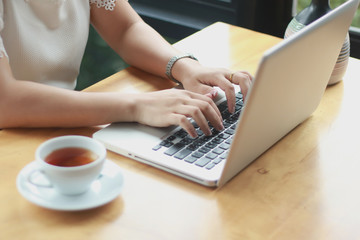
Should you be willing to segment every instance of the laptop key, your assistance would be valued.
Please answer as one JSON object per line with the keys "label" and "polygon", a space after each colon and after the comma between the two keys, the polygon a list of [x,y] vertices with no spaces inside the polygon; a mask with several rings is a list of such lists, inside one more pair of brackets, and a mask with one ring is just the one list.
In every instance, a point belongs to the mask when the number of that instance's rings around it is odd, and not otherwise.
{"label": "laptop key", "polygon": [[225,140],[219,137],[217,137],[215,138],[210,142],[213,144],[217,145],[223,141]]}
{"label": "laptop key", "polygon": [[202,153],[207,153],[212,150],[210,149],[212,148],[205,147],[203,147],[198,150],[198,151]]}
{"label": "laptop key", "polygon": [[183,159],[189,155],[191,152],[192,154],[192,151],[188,149],[186,149],[186,148],[182,150],[174,155],[175,158],[183,160],[181,159]]}
{"label": "laptop key", "polygon": [[165,140],[168,141],[172,141],[177,138],[175,137],[177,136],[172,135],[170,136]]}
{"label": "laptop key", "polygon": [[187,146],[187,150],[188,149],[192,151],[194,151],[199,147],[194,144],[191,144]]}
{"label": "laptop key", "polygon": [[218,145],[216,143],[210,142],[206,144],[205,147],[212,149],[216,147]]}
{"label": "laptop key", "polygon": [[222,112],[221,114],[223,119],[226,119],[230,117],[231,115],[231,113],[226,110],[227,111]]}
{"label": "laptop key", "polygon": [[228,129],[224,132],[230,135],[232,135],[236,132],[234,130],[230,128],[231,129]]}
{"label": "laptop key", "polygon": [[204,167],[206,165],[210,162],[211,162],[211,159],[207,158],[203,157],[205,158],[202,158],[195,162],[196,167],[197,166]]}
{"label": "laptop key", "polygon": [[212,152],[219,155],[223,153],[224,151],[224,150],[220,148],[217,148],[212,151]]}
{"label": "laptop key", "polygon": [[204,134],[201,129],[196,129],[196,131],[198,135],[198,137],[205,135]]}
{"label": "laptop key", "polygon": [[193,163],[199,159],[197,158],[192,156],[188,156],[185,160],[185,162],[192,163]]}
{"label": "laptop key", "polygon": [[152,148],[152,150],[156,151],[160,149],[162,146],[160,144]]}
{"label": "laptop key", "polygon": [[169,148],[167,147],[169,147],[173,145],[173,142],[171,141],[166,140],[162,141],[159,145]]}
{"label": "laptop key", "polygon": [[226,133],[221,133],[221,135],[220,133],[218,137],[222,139],[227,139],[230,135]]}
{"label": "laptop key", "polygon": [[229,138],[224,142],[230,144],[231,144],[232,140],[232,138],[233,137]]}
{"label": "laptop key", "polygon": [[193,120],[192,124],[196,130],[197,129],[199,128],[198,124],[194,121]]}
{"label": "laptop key", "polygon": [[226,143],[222,143],[219,147],[222,149],[227,150],[230,148],[230,144],[225,142]]}
{"label": "laptop key", "polygon": [[220,163],[223,159],[219,158],[215,158],[217,159],[214,159],[212,163],[216,164]]}
{"label": "laptop key", "polygon": [[164,152],[167,155],[171,156],[173,155],[179,151],[186,146],[185,145],[185,144],[179,142],[175,144]]}
{"label": "laptop key", "polygon": [[183,138],[180,142],[187,145],[188,144],[192,143],[193,141],[193,139],[189,137],[184,137],[186,138]]}
{"label": "laptop key", "polygon": [[177,137],[182,138],[186,136],[187,136],[187,132],[185,130],[181,129],[180,130],[174,133],[173,135]]}
{"label": "laptop key", "polygon": [[213,167],[217,165],[213,163],[209,163],[208,166],[207,164],[205,168],[209,170],[213,168]]}
{"label": "laptop key", "polygon": [[205,154],[200,152],[196,151],[198,152],[194,152],[191,156],[192,156],[196,158],[200,158]]}
{"label": "laptop key", "polygon": [[218,155],[212,152],[210,153],[208,153],[205,157],[212,160],[216,158]]}
{"label": "laptop key", "polygon": [[224,101],[218,105],[218,108],[220,112],[225,111],[223,110],[227,110],[227,101]]}
{"label": "laptop key", "polygon": [[226,159],[228,154],[228,152],[226,152],[224,153],[218,157],[221,159]]}

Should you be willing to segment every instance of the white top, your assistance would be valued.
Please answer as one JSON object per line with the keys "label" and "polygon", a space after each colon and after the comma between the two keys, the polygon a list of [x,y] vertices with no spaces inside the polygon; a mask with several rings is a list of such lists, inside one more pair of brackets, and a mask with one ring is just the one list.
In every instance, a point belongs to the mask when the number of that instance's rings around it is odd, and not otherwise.
{"label": "white top", "polygon": [[99,7],[104,7],[108,10],[113,10],[116,0],[0,0],[0,58],[4,54],[9,58],[9,62],[15,78],[21,80],[27,80],[69,89],[74,89],[88,37],[90,22],[90,4],[95,4]]}

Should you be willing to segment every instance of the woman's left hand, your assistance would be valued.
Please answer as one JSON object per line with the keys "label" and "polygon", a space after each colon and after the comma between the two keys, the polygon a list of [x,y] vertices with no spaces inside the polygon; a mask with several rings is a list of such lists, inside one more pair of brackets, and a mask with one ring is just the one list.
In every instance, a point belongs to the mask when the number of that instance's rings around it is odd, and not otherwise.
{"label": "woman's left hand", "polygon": [[235,108],[235,101],[236,101],[234,84],[239,85],[242,93],[245,99],[251,84],[253,78],[249,72],[245,71],[237,71],[233,72],[227,69],[223,68],[214,68],[206,67],[198,65],[195,71],[194,71],[185,78],[182,79],[182,82],[184,89],[198,93],[205,94],[212,98],[215,98],[217,94],[213,87],[216,86],[224,91],[227,99],[229,112],[234,112]]}

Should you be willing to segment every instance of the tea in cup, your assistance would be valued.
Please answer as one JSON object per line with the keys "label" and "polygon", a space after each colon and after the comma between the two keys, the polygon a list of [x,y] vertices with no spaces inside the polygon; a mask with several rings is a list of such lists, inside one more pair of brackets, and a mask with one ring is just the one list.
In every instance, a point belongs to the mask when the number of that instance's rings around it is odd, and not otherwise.
{"label": "tea in cup", "polygon": [[[82,194],[88,190],[93,182],[95,180],[100,176],[106,157],[106,148],[98,141],[89,137],[71,135],[53,138],[41,144],[36,151],[35,156],[38,167],[29,176],[29,182],[39,187],[51,187],[61,194],[70,195]],[[34,179],[37,174],[40,174],[48,180],[49,184],[38,183]]]}

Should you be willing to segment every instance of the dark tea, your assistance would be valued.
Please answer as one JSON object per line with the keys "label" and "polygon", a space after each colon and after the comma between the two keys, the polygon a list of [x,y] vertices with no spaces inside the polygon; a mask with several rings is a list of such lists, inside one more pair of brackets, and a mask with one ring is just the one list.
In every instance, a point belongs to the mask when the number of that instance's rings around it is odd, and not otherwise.
{"label": "dark tea", "polygon": [[92,162],[96,160],[98,156],[96,154],[89,150],[84,148],[74,147],[68,147],[64,148],[58,149],[51,153],[45,158],[45,162],[46,162],[52,165],[64,167],[68,167],[79,166],[87,164]]}

